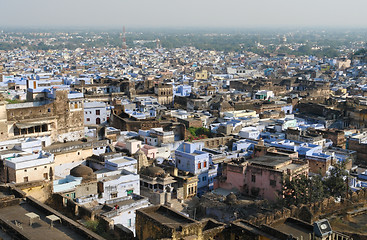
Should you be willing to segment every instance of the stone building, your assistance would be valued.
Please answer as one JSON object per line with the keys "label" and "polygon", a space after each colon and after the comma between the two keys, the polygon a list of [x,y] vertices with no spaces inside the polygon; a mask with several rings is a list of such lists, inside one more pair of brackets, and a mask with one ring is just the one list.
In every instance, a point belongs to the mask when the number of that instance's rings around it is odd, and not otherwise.
{"label": "stone building", "polygon": [[150,239],[170,239],[174,240],[183,239],[194,239],[198,240],[215,239],[224,239],[223,232],[225,228],[225,224],[216,221],[212,219],[206,219],[199,221],[194,220],[183,215],[182,214],[164,206],[155,206],[147,208],[136,210],[136,237],[143,240]]}
{"label": "stone building", "polygon": [[142,169],[140,175],[140,179],[141,195],[147,197],[151,203],[156,204],[170,204],[174,190],[173,186],[176,182],[173,177],[172,177],[161,168],[156,166],[150,166]]}
{"label": "stone building", "polygon": [[74,200],[78,202],[83,202],[87,199],[92,199],[97,197],[98,190],[97,186],[96,175],[94,174],[92,169],[86,166],[81,164],[81,165],[75,167],[70,171],[70,175],[63,179],[58,179],[53,182],[53,192],[61,194],[63,196],[69,197]]}
{"label": "stone building", "polygon": [[[7,104],[5,108],[6,115],[0,115],[0,128],[3,130],[0,135],[4,139],[9,139],[29,137],[51,137],[52,142],[61,142],[78,140],[84,136],[84,120],[82,94],[75,93],[71,93],[67,90],[61,90],[53,89],[53,92],[49,96],[48,100],[40,102],[30,102],[15,104]],[[4,105],[0,104],[0,108],[4,109]]]}
{"label": "stone building", "polygon": [[155,93],[157,97],[159,104],[169,106],[173,106],[173,89],[172,85],[164,84],[158,84],[155,88]]}
{"label": "stone building", "polygon": [[149,165],[149,163],[147,157],[144,152],[140,149],[134,154],[134,157],[137,161],[137,172],[139,173],[142,169],[142,168],[150,166]]}

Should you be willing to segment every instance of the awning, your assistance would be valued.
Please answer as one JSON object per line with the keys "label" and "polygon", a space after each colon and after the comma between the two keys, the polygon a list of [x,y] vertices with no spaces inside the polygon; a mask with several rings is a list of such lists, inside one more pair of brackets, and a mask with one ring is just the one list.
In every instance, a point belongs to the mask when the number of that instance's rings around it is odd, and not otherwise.
{"label": "awning", "polygon": [[47,122],[32,122],[28,123],[16,123],[15,125],[20,129],[25,129],[37,126],[41,126],[45,124],[47,124]]}

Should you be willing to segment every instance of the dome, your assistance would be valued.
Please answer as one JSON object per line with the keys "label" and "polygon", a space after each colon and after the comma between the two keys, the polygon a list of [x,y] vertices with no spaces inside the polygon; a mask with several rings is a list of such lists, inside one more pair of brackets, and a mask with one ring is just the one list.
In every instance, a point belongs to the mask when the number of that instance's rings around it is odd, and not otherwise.
{"label": "dome", "polygon": [[75,167],[70,170],[70,175],[74,176],[75,177],[85,177],[89,176],[93,174],[93,170],[89,167],[81,164],[82,165],[79,165]]}
{"label": "dome", "polygon": [[149,167],[145,168],[142,172],[143,174],[151,177],[158,177],[164,175],[165,175],[165,171],[162,168],[154,166]]}
{"label": "dome", "polygon": [[237,198],[235,194],[232,192],[226,196],[225,202],[228,204],[232,205],[236,203],[237,202]]}

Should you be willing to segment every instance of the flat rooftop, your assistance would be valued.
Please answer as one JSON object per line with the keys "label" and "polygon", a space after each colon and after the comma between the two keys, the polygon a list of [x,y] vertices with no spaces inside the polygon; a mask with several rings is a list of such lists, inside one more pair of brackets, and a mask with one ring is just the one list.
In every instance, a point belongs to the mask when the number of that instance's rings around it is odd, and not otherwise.
{"label": "flat rooftop", "polygon": [[70,147],[74,146],[79,145],[85,144],[85,142],[79,141],[71,141],[73,142],[59,143],[53,143],[53,144],[49,146],[44,148],[44,151],[50,151],[61,148]]}
{"label": "flat rooftop", "polygon": [[144,209],[138,210],[141,211],[151,218],[164,225],[169,226],[167,227],[177,228],[180,226],[193,223],[196,223],[196,221],[182,215],[168,208],[163,206],[158,206],[160,207],[149,207]]}
{"label": "flat rooftop", "polygon": [[259,228],[252,225],[245,221],[241,220],[238,220],[233,223],[234,224],[246,230],[247,231],[257,234],[258,234],[272,240],[276,240],[279,238],[274,237],[269,234],[267,234],[260,230]]}
{"label": "flat rooftop", "polygon": [[135,159],[131,158],[129,159],[125,157],[119,157],[117,158],[109,159],[106,161],[117,164],[127,163],[131,163],[133,164]]}
{"label": "flat rooftop", "polygon": [[[50,225],[44,213],[33,207],[27,203],[21,203],[23,204],[8,207],[0,209],[0,218],[5,219],[9,224],[13,224],[15,227],[15,220],[20,223],[23,229],[19,228],[18,231],[24,235],[27,239],[34,240],[40,240],[61,239],[65,240],[74,239],[81,239],[79,240],[86,239],[69,228],[57,222],[54,223],[54,227],[50,229]],[[34,220],[33,226],[29,226],[29,218],[25,214],[29,213],[32,212],[40,216],[40,220]]]}
{"label": "flat rooftop", "polygon": [[304,239],[308,239],[310,234],[314,233],[312,228],[309,229],[301,226],[292,222],[284,221],[286,222],[275,223],[277,224],[270,226],[273,227],[275,229],[288,235],[292,235],[295,238],[301,239],[301,237]]}
{"label": "flat rooftop", "polygon": [[248,160],[249,162],[254,164],[261,165],[277,169],[277,166],[284,164],[286,162],[290,161],[292,160],[288,157],[279,156],[265,155],[263,156],[257,157]]}
{"label": "flat rooftop", "polygon": [[6,149],[8,150],[4,150],[0,151],[0,155],[15,154],[20,154],[25,152],[20,150],[14,149]]}

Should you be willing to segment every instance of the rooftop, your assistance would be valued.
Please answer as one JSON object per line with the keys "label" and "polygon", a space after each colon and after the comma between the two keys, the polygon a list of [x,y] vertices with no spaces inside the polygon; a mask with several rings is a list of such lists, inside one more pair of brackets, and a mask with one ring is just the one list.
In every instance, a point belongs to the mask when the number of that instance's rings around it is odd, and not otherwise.
{"label": "rooftop", "polygon": [[299,239],[303,238],[304,239],[308,239],[310,234],[314,233],[313,232],[313,226],[300,222],[302,221],[296,220],[298,221],[293,221],[293,219],[288,219],[284,222],[281,222],[277,223],[271,227],[277,230],[288,235],[292,235],[295,238]]}
{"label": "rooftop", "polygon": [[176,228],[183,225],[194,223],[196,223],[196,221],[185,216],[164,206],[155,206],[137,210],[145,214],[149,217],[158,222],[169,227]]}
{"label": "rooftop", "polygon": [[[67,227],[58,223],[55,223],[53,228],[50,228],[50,224],[46,218],[47,215],[27,203],[20,204],[22,205],[17,205],[0,209],[0,218],[5,220],[9,224],[14,224],[15,227],[15,220],[23,226],[18,231],[28,239],[33,240],[40,240],[44,239],[49,240],[51,235],[53,239],[66,239],[64,240],[73,239],[85,239],[84,237],[78,234],[74,231]],[[35,220],[31,227],[29,225],[29,218],[25,214],[29,213],[32,212],[40,216],[40,220]]]}
{"label": "rooftop", "polygon": [[281,166],[285,164],[287,165],[291,163],[291,159],[289,157],[275,156],[267,155],[263,155],[265,156],[261,156],[251,159],[248,160],[248,161],[253,164],[267,166],[265,167],[270,167],[276,169],[280,168]]}

